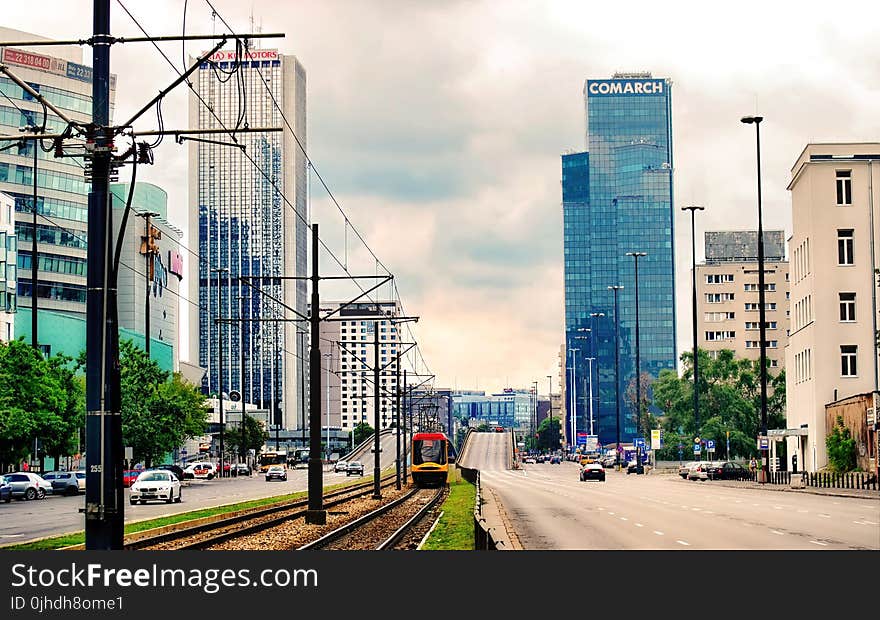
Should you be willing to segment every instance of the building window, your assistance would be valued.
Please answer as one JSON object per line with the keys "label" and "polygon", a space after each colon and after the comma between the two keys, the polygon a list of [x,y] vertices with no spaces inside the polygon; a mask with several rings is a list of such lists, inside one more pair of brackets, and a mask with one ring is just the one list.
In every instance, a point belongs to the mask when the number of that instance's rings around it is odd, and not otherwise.
{"label": "building window", "polygon": [[840,321],[843,322],[851,322],[855,321],[855,301],[856,293],[839,293]]}
{"label": "building window", "polygon": [[837,206],[850,206],[852,203],[852,186],[851,171],[849,170],[844,171],[838,170],[836,173],[836,186]]}
{"label": "building window", "polygon": [[857,376],[857,366],[856,362],[857,352],[857,345],[840,345],[841,357],[841,376]]}
{"label": "building window", "polygon": [[853,229],[838,229],[838,265],[854,265],[854,242],[853,237],[854,233]]}

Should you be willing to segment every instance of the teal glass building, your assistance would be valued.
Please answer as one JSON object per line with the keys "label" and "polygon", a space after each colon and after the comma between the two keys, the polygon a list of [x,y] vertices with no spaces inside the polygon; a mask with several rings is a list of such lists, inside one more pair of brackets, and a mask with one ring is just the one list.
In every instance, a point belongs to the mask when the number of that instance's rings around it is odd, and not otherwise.
{"label": "teal glass building", "polygon": [[[676,369],[673,179],[671,104],[671,80],[640,74],[615,74],[611,79],[587,80],[584,89],[587,124],[587,151],[562,155],[564,242],[567,396],[566,408],[575,400],[576,434],[589,433],[591,403],[594,432],[603,446],[613,445],[617,438],[617,408],[619,399],[621,443],[631,443],[636,436],[635,378],[636,371],[635,332],[635,260],[628,252],[646,252],[639,260],[639,357],[641,374],[655,380],[662,368]],[[619,322],[619,373],[615,378],[615,321]],[[618,317],[615,311],[613,284],[624,287],[618,291]],[[577,443],[570,425],[565,430],[569,445]],[[650,398],[650,391],[642,390],[642,396]],[[591,380],[593,399],[589,399]]]}

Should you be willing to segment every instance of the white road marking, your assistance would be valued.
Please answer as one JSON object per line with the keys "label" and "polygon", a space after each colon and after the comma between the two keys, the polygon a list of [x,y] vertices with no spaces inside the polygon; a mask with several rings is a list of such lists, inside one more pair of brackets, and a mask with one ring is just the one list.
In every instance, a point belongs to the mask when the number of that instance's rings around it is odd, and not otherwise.
{"label": "white road marking", "polygon": [[812,540],[811,539],[811,543],[823,546],[827,546],[828,543],[822,541]]}
{"label": "white road marking", "polygon": [[714,512],[709,510],[705,510],[704,513],[707,514],[714,514]]}
{"label": "white road marking", "polygon": [[775,530],[771,530],[772,533],[779,535],[784,535],[784,532],[782,532]]}
{"label": "white road marking", "polygon": [[830,518],[830,515],[824,514],[818,514],[817,516],[824,518]]}
{"label": "white road marking", "polygon": [[637,527],[643,527],[643,524],[639,523],[635,523],[633,524]]}
{"label": "white road marking", "polygon": [[698,511],[702,510],[698,507],[695,507],[690,510],[694,511]]}
{"label": "white road marking", "polygon": [[877,524],[879,523],[866,520],[863,520],[863,523],[867,525],[879,525]]}
{"label": "white road marking", "polygon": [[809,511],[805,509],[801,509],[797,511],[800,513],[808,513]]}
{"label": "white road marking", "polygon": [[736,503],[742,503],[742,500],[736,500]]}
{"label": "white road marking", "polygon": [[615,515],[615,512],[609,511],[608,514],[611,515]]}
{"label": "white road marking", "polygon": [[655,530],[653,533],[659,536],[663,536],[664,534],[663,532]]}
{"label": "white road marking", "polygon": [[624,517],[620,517],[620,519],[624,521],[628,521],[628,518]]}
{"label": "white road marking", "polygon": [[7,534],[5,535],[0,535],[0,538],[11,538],[20,537],[24,535],[22,534]]}
{"label": "white road marking", "polygon": [[605,510],[604,507],[598,507],[598,510],[602,511]]}
{"label": "white road marking", "polygon": [[774,506],[775,509],[780,510],[784,508],[781,506]]}
{"label": "white road marking", "polygon": [[687,546],[691,546],[686,541],[678,540],[676,542],[682,545]]}

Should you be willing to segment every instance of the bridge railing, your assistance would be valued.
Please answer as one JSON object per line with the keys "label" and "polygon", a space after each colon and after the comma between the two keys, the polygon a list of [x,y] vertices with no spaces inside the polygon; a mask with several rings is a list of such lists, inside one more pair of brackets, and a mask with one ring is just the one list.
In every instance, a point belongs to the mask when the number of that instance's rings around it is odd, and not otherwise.
{"label": "bridge railing", "polygon": [[486,520],[482,514],[482,499],[480,481],[480,470],[459,466],[458,469],[461,473],[463,479],[472,484],[476,487],[475,505],[473,511],[474,539],[474,550],[497,550],[498,547],[487,524]]}

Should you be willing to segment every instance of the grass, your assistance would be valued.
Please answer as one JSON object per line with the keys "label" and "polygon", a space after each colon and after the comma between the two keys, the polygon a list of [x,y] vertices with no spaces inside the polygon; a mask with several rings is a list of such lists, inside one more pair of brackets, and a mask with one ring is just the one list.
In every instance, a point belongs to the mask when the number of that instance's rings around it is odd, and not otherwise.
{"label": "grass", "polygon": [[[124,531],[126,535],[197,519],[230,513],[265,506],[279,502],[297,500],[307,497],[307,491],[300,491],[295,493],[258,499],[232,504],[213,507],[152,519],[130,523],[125,525]],[[13,550],[31,551],[36,550],[55,550],[70,546],[84,544],[86,536],[82,531],[0,548],[2,551]],[[358,480],[325,487],[325,491],[337,489],[352,484],[365,481],[360,478]]]}
{"label": "grass", "polygon": [[449,493],[442,507],[443,513],[439,521],[421,549],[427,550],[474,550],[474,523],[473,516],[476,494],[476,488],[466,481],[459,479],[450,482]]}

